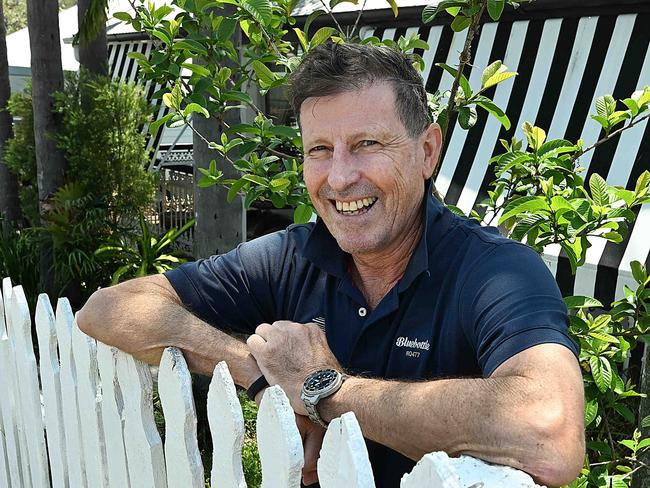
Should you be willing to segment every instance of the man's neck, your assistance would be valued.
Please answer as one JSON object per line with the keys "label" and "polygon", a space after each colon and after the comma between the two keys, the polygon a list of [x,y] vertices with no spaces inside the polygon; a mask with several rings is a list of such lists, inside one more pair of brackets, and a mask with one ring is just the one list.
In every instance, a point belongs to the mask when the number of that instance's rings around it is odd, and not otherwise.
{"label": "man's neck", "polygon": [[423,233],[423,221],[422,212],[418,212],[416,221],[412,227],[413,231],[406,234],[404,238],[398,242],[392,247],[379,253],[353,255],[351,270],[353,281],[362,292],[370,308],[374,309],[384,297],[402,277]]}

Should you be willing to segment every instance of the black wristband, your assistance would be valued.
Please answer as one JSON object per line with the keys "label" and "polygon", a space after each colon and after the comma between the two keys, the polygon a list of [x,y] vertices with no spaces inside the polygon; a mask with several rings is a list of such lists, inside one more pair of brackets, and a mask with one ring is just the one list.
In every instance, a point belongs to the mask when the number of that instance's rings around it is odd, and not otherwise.
{"label": "black wristband", "polygon": [[247,390],[247,396],[251,401],[255,401],[255,398],[260,391],[269,386],[270,386],[263,374],[258,379],[253,382]]}

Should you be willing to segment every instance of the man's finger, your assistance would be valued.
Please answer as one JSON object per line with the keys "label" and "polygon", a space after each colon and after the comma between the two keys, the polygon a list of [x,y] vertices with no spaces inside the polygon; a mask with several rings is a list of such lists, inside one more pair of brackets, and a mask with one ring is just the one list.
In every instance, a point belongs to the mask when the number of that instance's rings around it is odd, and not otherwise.
{"label": "man's finger", "polygon": [[277,328],[268,323],[262,323],[256,328],[255,333],[257,335],[261,337],[265,340],[268,340],[273,333],[277,330]]}
{"label": "man's finger", "polygon": [[254,357],[256,353],[261,351],[266,346],[266,342],[264,338],[257,334],[253,334],[247,338],[247,344]]}

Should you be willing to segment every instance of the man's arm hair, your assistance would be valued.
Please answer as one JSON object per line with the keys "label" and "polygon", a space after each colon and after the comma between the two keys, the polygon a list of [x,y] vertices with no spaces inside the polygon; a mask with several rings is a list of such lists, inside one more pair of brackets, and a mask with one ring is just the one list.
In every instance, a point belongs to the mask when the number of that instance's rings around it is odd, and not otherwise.
{"label": "man's arm hair", "polygon": [[354,411],[365,437],[392,448],[417,461],[426,453],[441,450],[453,455],[466,454],[491,462],[513,466],[529,473],[539,482],[553,487],[569,483],[578,475],[584,459],[584,398],[582,378],[576,359],[568,349],[558,344],[542,344],[519,353],[502,364],[489,378],[467,379],[445,379],[416,382],[394,381],[352,377],[345,381],[340,391],[319,403],[319,411],[327,422],[347,411]]}
{"label": "man's arm hair", "polygon": [[246,344],[240,339],[233,337],[202,321],[185,308],[170,282],[162,275],[153,275],[128,281],[118,285],[96,291],[77,314],[77,323],[82,331],[108,345],[114,346],[145,362],[158,365],[165,347],[174,346],[182,350],[189,367],[194,372],[211,376],[218,361],[226,361],[236,384],[246,388],[261,375],[260,371]]}

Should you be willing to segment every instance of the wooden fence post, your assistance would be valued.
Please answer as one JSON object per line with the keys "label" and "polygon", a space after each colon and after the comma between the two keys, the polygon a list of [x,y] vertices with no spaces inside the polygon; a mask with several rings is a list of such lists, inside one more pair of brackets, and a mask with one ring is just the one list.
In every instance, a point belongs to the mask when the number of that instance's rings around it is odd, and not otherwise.
{"label": "wooden fence post", "polygon": [[19,392],[23,415],[32,485],[36,487],[50,487],[49,470],[41,406],[41,402],[37,364],[34,352],[31,332],[32,326],[29,308],[22,286],[15,286],[10,301],[10,322],[12,329],[10,333],[15,337],[15,353],[18,377],[20,386]]}
{"label": "wooden fence post", "polygon": [[201,488],[205,487],[204,470],[197,442],[197,420],[192,389],[192,382],[190,373],[182,353],[177,348],[169,347],[164,350],[158,375],[158,388],[165,419],[165,444],[164,448],[167,472],[167,487],[172,488],[184,488],[188,487]]}
{"label": "wooden fence post", "polygon": [[237,395],[235,386],[226,364],[222,361],[216,365],[208,392],[207,403],[208,418],[213,444],[213,452],[211,476],[211,486],[226,488],[246,488],[242,464],[242,451],[244,436],[244,422],[243,413]]}
{"label": "wooden fence post", "polygon": [[300,488],[302,469],[304,462],[301,436],[296,425],[294,412],[284,391],[278,386],[272,386],[265,391],[259,410],[257,420],[257,439],[262,468],[262,488]]}
{"label": "wooden fence post", "polygon": [[2,299],[2,294],[0,290],[0,391],[4,392],[5,403],[0,403],[0,486],[11,486],[12,470],[15,476],[19,476],[15,439],[15,431],[13,422],[9,419],[9,399],[11,394],[10,383],[11,378],[9,374],[10,367],[9,362],[9,339],[7,333],[5,321],[5,311]]}
{"label": "wooden fence post", "polygon": [[102,386],[102,421],[105,438],[109,485],[113,487],[130,487],[124,440],[123,400],[117,377],[116,365],[117,361],[117,349],[97,341],[97,363]]}
{"label": "wooden fence post", "polygon": [[77,399],[77,375],[72,346],[72,332],[74,317],[69,301],[65,298],[59,298],[57,303],[56,316],[56,327],[59,349],[61,390],[64,426],[69,479],[71,487],[81,487],[86,486],[85,453],[82,447],[80,427],[81,426]]}
{"label": "wooden fence post", "polygon": [[353,412],[349,412],[338,418],[332,420],[325,435],[318,462],[318,477],[321,488],[336,488],[344,486],[348,488],[374,488],[375,484],[372,470],[369,460],[367,449],[360,427]]}
{"label": "wooden fence post", "polygon": [[54,313],[47,294],[39,294],[35,316],[35,322],[39,348],[40,362],[40,369],[48,449],[53,488],[66,488],[68,484],[68,478],[66,456],[65,434],[63,424],[63,415],[60,378],[60,368],[57,347],[57,339]]}
{"label": "wooden fence post", "polygon": [[151,374],[148,366],[122,351],[118,351],[117,360],[117,370],[120,387],[123,393],[125,422],[124,427],[126,433],[125,444],[129,474],[131,485],[135,487],[166,488],[166,473],[162,442],[154,420],[152,396],[153,392],[153,384]]}

